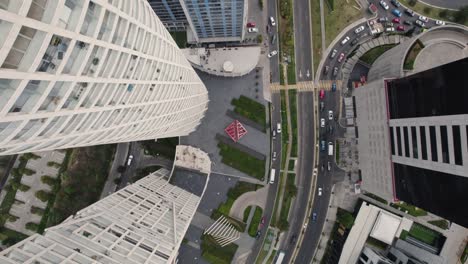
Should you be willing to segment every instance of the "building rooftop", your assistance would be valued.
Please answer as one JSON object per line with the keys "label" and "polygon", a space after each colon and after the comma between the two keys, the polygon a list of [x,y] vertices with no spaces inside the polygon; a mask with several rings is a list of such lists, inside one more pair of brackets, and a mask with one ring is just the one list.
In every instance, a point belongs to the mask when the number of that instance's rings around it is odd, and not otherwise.
{"label": "building rooftop", "polygon": [[372,237],[386,243],[387,244],[391,244],[393,240],[396,235],[400,225],[402,221],[402,218],[382,210],[380,210],[377,217],[370,235]]}
{"label": "building rooftop", "polygon": [[261,48],[257,46],[252,47],[207,48],[194,48],[182,49],[182,51],[188,60],[195,68],[213,75],[229,77],[243,76],[252,71],[256,66],[258,64],[261,52]]}

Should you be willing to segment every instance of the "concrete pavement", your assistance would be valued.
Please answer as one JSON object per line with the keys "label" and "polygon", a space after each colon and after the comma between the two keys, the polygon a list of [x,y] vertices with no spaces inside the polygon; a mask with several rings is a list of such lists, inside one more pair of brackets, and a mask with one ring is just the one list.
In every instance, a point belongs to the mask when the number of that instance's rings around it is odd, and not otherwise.
{"label": "concrete pavement", "polygon": [[100,199],[102,199],[107,196],[111,193],[114,192],[116,185],[114,181],[118,178],[121,177],[121,172],[120,174],[117,170],[119,166],[125,165],[125,162],[128,156],[129,144],[128,142],[124,142],[126,143],[121,143],[117,144],[116,152],[114,156],[114,160],[113,161],[105,184],[102,190],[101,194]]}
{"label": "concrete pavement", "polygon": [[254,206],[258,206],[265,210],[265,208],[268,196],[269,187],[268,185],[264,187],[252,192],[247,192],[238,197],[233,204],[230,211],[229,216],[239,219],[243,219],[243,215],[245,210],[248,206],[252,206],[252,210]]}

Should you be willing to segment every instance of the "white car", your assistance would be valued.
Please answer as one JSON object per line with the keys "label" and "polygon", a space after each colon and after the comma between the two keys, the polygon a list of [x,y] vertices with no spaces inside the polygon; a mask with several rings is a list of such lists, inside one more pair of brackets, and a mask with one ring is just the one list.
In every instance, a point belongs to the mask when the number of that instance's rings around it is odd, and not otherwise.
{"label": "white car", "polygon": [[252,27],[254,28],[248,28],[248,32],[251,33],[257,33],[259,31],[258,28]]}
{"label": "white car", "polygon": [[435,21],[436,25],[445,25],[445,22],[440,20],[437,20]]}
{"label": "white car", "polygon": [[127,166],[130,166],[132,162],[133,158],[133,155],[129,155],[127,162]]}
{"label": "white car", "polygon": [[322,194],[322,188],[318,188],[318,195],[321,196]]}
{"label": "white car", "polygon": [[270,17],[270,20],[269,18],[271,26],[275,26],[276,24],[276,23],[273,17]]}
{"label": "white car", "polygon": [[333,111],[331,110],[329,110],[328,115],[329,120],[333,120]]}
{"label": "white car", "polygon": [[322,128],[325,127],[325,119],[323,118],[321,118],[320,123],[320,125]]}
{"label": "white car", "polygon": [[419,18],[418,19],[422,21],[427,23],[429,21],[427,17],[423,16],[419,16]]}
{"label": "white car", "polygon": [[390,9],[389,8],[388,4],[384,1],[382,0],[380,1],[380,5],[386,10]]}
{"label": "white car", "polygon": [[267,55],[268,57],[269,58],[270,58],[278,54],[278,51],[276,50],[274,50]]}
{"label": "white car", "polygon": [[418,26],[423,27],[425,27],[425,23],[420,20],[416,20],[415,22]]}
{"label": "white car", "polygon": [[273,161],[277,160],[276,159],[276,152],[273,152]]}
{"label": "white car", "polygon": [[384,30],[387,32],[394,32],[395,30],[395,28],[393,27],[388,27]]}
{"label": "white car", "polygon": [[347,36],[341,41],[341,45],[345,45],[350,39],[350,38],[351,37]]}
{"label": "white car", "polygon": [[337,52],[336,48],[335,50],[334,48],[330,56],[330,58],[334,58],[336,56]]}
{"label": "white car", "polygon": [[364,30],[364,26],[359,26],[361,27],[357,27],[355,30],[356,35],[357,34],[363,31]]}

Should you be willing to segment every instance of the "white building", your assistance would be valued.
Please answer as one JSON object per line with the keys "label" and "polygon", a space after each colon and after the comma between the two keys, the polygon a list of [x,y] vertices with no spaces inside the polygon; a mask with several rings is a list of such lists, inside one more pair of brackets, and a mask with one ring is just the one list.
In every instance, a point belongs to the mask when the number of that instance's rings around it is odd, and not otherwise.
{"label": "white building", "polygon": [[168,183],[169,170],[161,169],[152,174],[80,211],[57,226],[46,229],[44,236],[36,234],[5,250],[0,253],[0,263],[10,264],[27,263],[111,263],[115,264],[158,263],[175,263],[179,247],[187,229],[201,199],[202,198]]}
{"label": "white building", "polygon": [[195,129],[207,108],[208,98],[206,89],[171,37],[153,11],[146,0],[0,0],[0,155],[57,149],[186,135]]}

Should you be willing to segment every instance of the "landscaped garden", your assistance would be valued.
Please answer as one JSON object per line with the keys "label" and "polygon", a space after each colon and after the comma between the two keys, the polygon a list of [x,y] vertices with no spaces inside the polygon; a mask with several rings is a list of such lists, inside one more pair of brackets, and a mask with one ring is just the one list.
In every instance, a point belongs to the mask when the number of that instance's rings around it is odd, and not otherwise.
{"label": "landscaped garden", "polygon": [[146,155],[150,155],[156,157],[161,156],[173,160],[175,156],[176,147],[179,143],[179,139],[178,137],[174,137],[172,138],[166,138],[158,139],[157,141],[153,140],[151,140],[141,141],[140,143],[142,146]]}
{"label": "landscaped garden", "polygon": [[259,225],[261,221],[262,216],[263,216],[263,209],[257,206],[255,209],[254,214],[252,218],[251,222],[248,229],[248,234],[252,237],[256,237],[256,233],[257,233]]}
{"label": "landscaped garden", "polygon": [[409,214],[416,217],[420,216],[424,216],[428,213],[424,210],[413,205],[403,202],[400,202],[396,203],[392,203],[389,205],[393,207]]}
{"label": "landscaped garden", "polygon": [[408,53],[405,58],[403,68],[405,70],[413,70],[414,68],[414,63],[419,53],[424,47],[423,43],[418,39],[413,45],[410,49]]}
{"label": "landscaped garden", "polygon": [[254,157],[249,154],[229,145],[219,141],[218,146],[220,150],[220,154],[222,158],[222,162],[227,165],[247,174],[260,180],[263,180],[265,173],[265,160],[261,160]]}
{"label": "landscaped garden", "polygon": [[445,239],[441,234],[435,231],[417,223],[413,223],[411,227],[409,232],[404,230],[402,232],[400,236],[400,238],[405,240],[408,236],[412,237],[420,241],[432,246],[436,247],[439,243],[440,241]]}
{"label": "landscaped garden", "polygon": [[381,45],[371,49],[364,54],[360,57],[360,60],[370,65],[372,65],[377,58],[390,49],[396,46],[395,44],[389,44],[385,45]]}
{"label": "landscaped garden", "polygon": [[241,95],[238,99],[234,98],[231,103],[234,107],[234,112],[247,118],[261,125],[265,130],[266,124],[266,110],[264,105],[256,101],[245,96]]}
{"label": "landscaped garden", "polygon": [[201,239],[201,245],[202,257],[209,262],[215,264],[230,264],[236,252],[238,247],[236,244],[232,243],[223,247],[219,246],[212,236],[207,235],[203,235]]}

